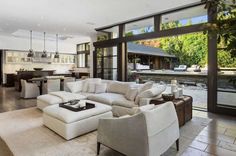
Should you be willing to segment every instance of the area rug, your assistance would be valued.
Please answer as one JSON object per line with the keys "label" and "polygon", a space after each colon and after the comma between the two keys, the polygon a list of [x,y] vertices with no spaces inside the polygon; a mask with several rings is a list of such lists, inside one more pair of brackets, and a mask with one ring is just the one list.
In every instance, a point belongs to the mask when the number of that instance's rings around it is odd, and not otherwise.
{"label": "area rug", "polygon": [[[97,132],[95,131],[79,137],[69,141],[64,140],[64,139],[43,125],[42,120],[42,112],[36,108],[31,108],[4,113],[0,113],[0,155],[9,156],[13,155],[18,156],[83,156],[96,156],[96,138]],[[194,117],[191,121],[181,128],[180,133],[181,133],[180,142],[180,151],[178,152],[176,151],[174,146],[167,151],[164,155],[181,155],[191,142],[194,138],[196,136],[200,133],[203,128],[207,126],[210,120],[205,118]],[[121,154],[103,146],[101,148],[101,156],[120,156]]]}

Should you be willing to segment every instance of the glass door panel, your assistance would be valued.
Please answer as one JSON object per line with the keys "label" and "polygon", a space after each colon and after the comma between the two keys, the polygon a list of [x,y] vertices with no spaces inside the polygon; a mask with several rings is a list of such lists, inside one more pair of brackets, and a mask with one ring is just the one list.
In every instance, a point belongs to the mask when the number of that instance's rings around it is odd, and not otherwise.
{"label": "glass door panel", "polygon": [[96,77],[98,77],[104,79],[113,80],[117,80],[117,48],[115,45],[114,47],[100,48],[97,49],[96,54],[97,59],[96,70]]}
{"label": "glass door panel", "polygon": [[236,109],[236,56],[232,55],[230,52],[222,50],[219,50],[217,54],[218,54],[218,68],[217,87],[217,106],[224,107],[232,107]]}

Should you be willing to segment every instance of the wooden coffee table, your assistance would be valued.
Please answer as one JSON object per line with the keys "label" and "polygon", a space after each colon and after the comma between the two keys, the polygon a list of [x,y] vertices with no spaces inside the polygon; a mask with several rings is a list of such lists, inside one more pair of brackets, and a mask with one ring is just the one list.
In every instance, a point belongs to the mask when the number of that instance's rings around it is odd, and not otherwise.
{"label": "wooden coffee table", "polygon": [[[191,96],[184,95],[183,97],[175,99],[172,102],[174,103],[178,118],[179,122],[179,126],[182,126],[187,122],[192,119],[192,104],[193,100]],[[163,99],[164,98],[160,98],[156,99],[152,100],[151,99],[150,104],[160,105],[161,104],[165,104],[163,103],[168,102]]]}

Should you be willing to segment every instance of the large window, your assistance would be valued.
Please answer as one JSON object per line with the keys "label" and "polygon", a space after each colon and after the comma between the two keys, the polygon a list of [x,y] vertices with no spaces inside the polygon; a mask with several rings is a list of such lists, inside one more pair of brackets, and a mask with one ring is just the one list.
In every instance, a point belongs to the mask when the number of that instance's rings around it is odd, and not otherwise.
{"label": "large window", "polygon": [[236,108],[236,102],[235,104],[236,98],[236,58],[235,54],[230,53],[230,51],[228,51],[223,47],[225,47],[223,43],[219,43],[218,46],[217,58],[218,62],[218,74],[217,81],[218,101],[217,99],[218,106],[221,106],[232,107]]}
{"label": "large window", "polygon": [[89,43],[81,43],[83,44],[78,44],[77,47],[77,67],[80,68],[88,68],[90,63],[90,47]]}
{"label": "large window", "polygon": [[106,40],[117,38],[119,37],[119,31],[118,26],[113,27],[108,29],[101,30],[97,32],[97,41],[101,41]]}
{"label": "large window", "polygon": [[167,29],[180,27],[197,24],[204,23],[208,22],[207,21],[208,16],[207,15],[207,9],[204,8],[205,5],[201,5],[199,6],[198,6],[183,10],[175,12],[162,15],[161,20],[161,29],[163,30]]}
{"label": "large window", "polygon": [[97,49],[97,64],[96,66],[97,70],[96,77],[99,77],[104,79],[113,80],[117,80],[117,47],[111,47],[107,48],[101,48]]}
{"label": "large window", "polygon": [[147,18],[149,19],[145,19],[140,21],[129,23],[125,25],[125,36],[130,36],[142,34],[147,33],[154,32],[154,18]]}

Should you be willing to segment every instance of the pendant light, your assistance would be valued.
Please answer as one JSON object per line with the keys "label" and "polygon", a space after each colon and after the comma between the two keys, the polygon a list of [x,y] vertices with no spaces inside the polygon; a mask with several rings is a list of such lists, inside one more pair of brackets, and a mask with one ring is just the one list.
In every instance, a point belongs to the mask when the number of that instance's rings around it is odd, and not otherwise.
{"label": "pendant light", "polygon": [[58,45],[58,34],[56,34],[56,51],[54,57],[55,58],[59,58]]}
{"label": "pendant light", "polygon": [[44,47],[43,54],[41,56],[42,58],[46,58],[47,56],[47,54],[45,48],[45,37],[46,33],[44,31]]}
{"label": "pendant light", "polygon": [[27,55],[27,57],[33,57],[34,55],[32,47],[32,30],[30,30],[30,47],[29,51]]}

